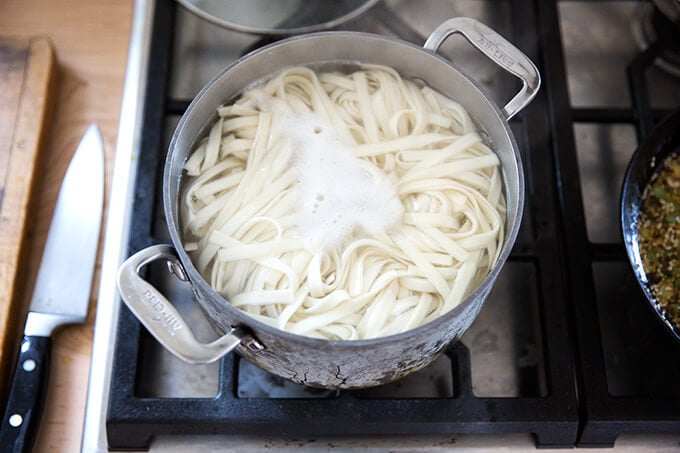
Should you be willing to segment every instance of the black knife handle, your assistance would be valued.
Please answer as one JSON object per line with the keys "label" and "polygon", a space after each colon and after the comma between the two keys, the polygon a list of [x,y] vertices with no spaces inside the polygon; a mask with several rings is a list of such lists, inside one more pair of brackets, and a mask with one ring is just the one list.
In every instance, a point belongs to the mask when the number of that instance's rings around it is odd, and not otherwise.
{"label": "black knife handle", "polygon": [[0,453],[15,453],[31,451],[38,429],[45,398],[50,369],[51,338],[47,337],[35,336],[24,336],[12,380],[0,430]]}

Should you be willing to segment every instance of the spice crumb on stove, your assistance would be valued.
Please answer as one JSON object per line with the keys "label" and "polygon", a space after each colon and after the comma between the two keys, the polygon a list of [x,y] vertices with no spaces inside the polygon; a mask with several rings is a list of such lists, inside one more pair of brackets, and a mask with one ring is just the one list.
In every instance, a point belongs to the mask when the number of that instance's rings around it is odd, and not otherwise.
{"label": "spice crumb on stove", "polygon": [[666,159],[653,181],[644,191],[638,226],[639,244],[643,265],[649,282],[649,286],[657,301],[665,312],[667,319],[680,327],[680,167],[680,156],[675,155]]}

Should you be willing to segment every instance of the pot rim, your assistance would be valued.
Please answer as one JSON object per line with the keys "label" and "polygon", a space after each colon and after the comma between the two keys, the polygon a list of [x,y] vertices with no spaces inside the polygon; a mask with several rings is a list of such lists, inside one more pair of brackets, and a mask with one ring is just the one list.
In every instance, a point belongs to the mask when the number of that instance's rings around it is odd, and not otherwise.
{"label": "pot rim", "polygon": [[[353,348],[360,348],[394,342],[418,334],[427,335],[427,331],[448,323],[487,291],[496,279],[507,260],[518,235],[523,215],[525,192],[525,183],[522,162],[515,137],[499,106],[477,81],[468,75],[454,63],[440,55],[409,42],[371,33],[351,31],[324,31],[287,38],[254,50],[228,65],[202,87],[192,100],[175,129],[167,151],[163,175],[163,192],[164,212],[171,240],[188,275],[192,287],[197,286],[211,297],[221,301],[240,318],[245,318],[249,322],[242,324],[253,330],[257,337],[257,331],[261,330],[288,341],[302,342],[310,346],[337,346]],[[481,97],[491,108],[509,140],[518,177],[517,210],[511,223],[505,222],[506,232],[502,251],[493,267],[475,289],[454,308],[429,322],[400,333],[375,338],[351,340],[324,339],[297,334],[272,326],[256,319],[232,306],[230,302],[213,289],[211,285],[200,275],[184,248],[180,232],[179,212],[173,216],[173,204],[177,204],[177,194],[170,194],[168,187],[172,170],[172,158],[178,138],[191,118],[191,114],[206,95],[207,91],[219,80],[227,76],[237,66],[246,60],[261,54],[275,51],[277,47],[296,41],[332,37],[340,39],[351,36],[386,42],[391,45],[402,46],[422,52],[444,63],[463,77],[475,87]],[[504,181],[504,194],[507,200],[507,185]],[[318,63],[338,61],[330,59]],[[358,63],[370,64],[370,62],[358,61]]]}

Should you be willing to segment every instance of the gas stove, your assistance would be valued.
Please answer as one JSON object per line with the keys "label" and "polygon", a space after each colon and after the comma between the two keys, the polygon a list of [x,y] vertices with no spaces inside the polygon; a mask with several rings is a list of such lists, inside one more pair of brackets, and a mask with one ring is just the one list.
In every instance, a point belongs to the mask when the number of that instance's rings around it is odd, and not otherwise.
{"label": "gas stove", "polygon": [[[350,448],[449,450],[454,444],[484,450],[496,445],[519,450],[535,447],[615,446],[632,450],[677,447],[680,440],[680,345],[662,329],[644,302],[627,262],[619,231],[618,197],[625,167],[638,144],[661,118],[680,107],[680,81],[667,66],[678,35],[652,27],[652,22],[672,21],[655,4],[635,1],[594,2],[521,0],[501,1],[383,1],[338,28],[383,34],[421,45],[434,28],[448,17],[471,16],[494,28],[524,51],[536,64],[545,82],[536,100],[511,123],[520,146],[527,179],[527,199],[520,237],[488,301],[466,335],[431,366],[393,384],[359,391],[328,391],[303,387],[268,374],[233,355],[211,365],[186,365],[161,348],[121,303],[115,289],[116,269],[125,257],[146,246],[169,241],[161,201],[163,160],[173,129],[192,97],[224,66],[277,38],[227,30],[195,15],[170,0],[136,3],[102,272],[83,450],[128,450],[181,451],[220,447],[228,450]],[[440,51],[474,77],[501,105],[516,91],[515,80],[495,67],[462,40],[449,39]],[[217,337],[192,299],[191,291],[160,268],[150,268],[146,277],[178,304],[200,341]]]}

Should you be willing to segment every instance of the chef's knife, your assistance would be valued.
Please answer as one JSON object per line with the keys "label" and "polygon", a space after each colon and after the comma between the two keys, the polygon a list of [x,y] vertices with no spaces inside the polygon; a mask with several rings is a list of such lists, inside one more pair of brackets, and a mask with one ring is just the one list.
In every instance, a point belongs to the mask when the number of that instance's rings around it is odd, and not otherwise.
{"label": "chef's knife", "polygon": [[83,323],[86,318],[98,245],[103,205],[104,175],[103,148],[102,139],[97,126],[93,123],[84,135],[69,165],[60,190],[52,219],[27,317],[22,341],[0,429],[0,452],[17,452],[30,451],[36,436],[47,386],[51,345],[50,337],[55,329],[66,324]]}

